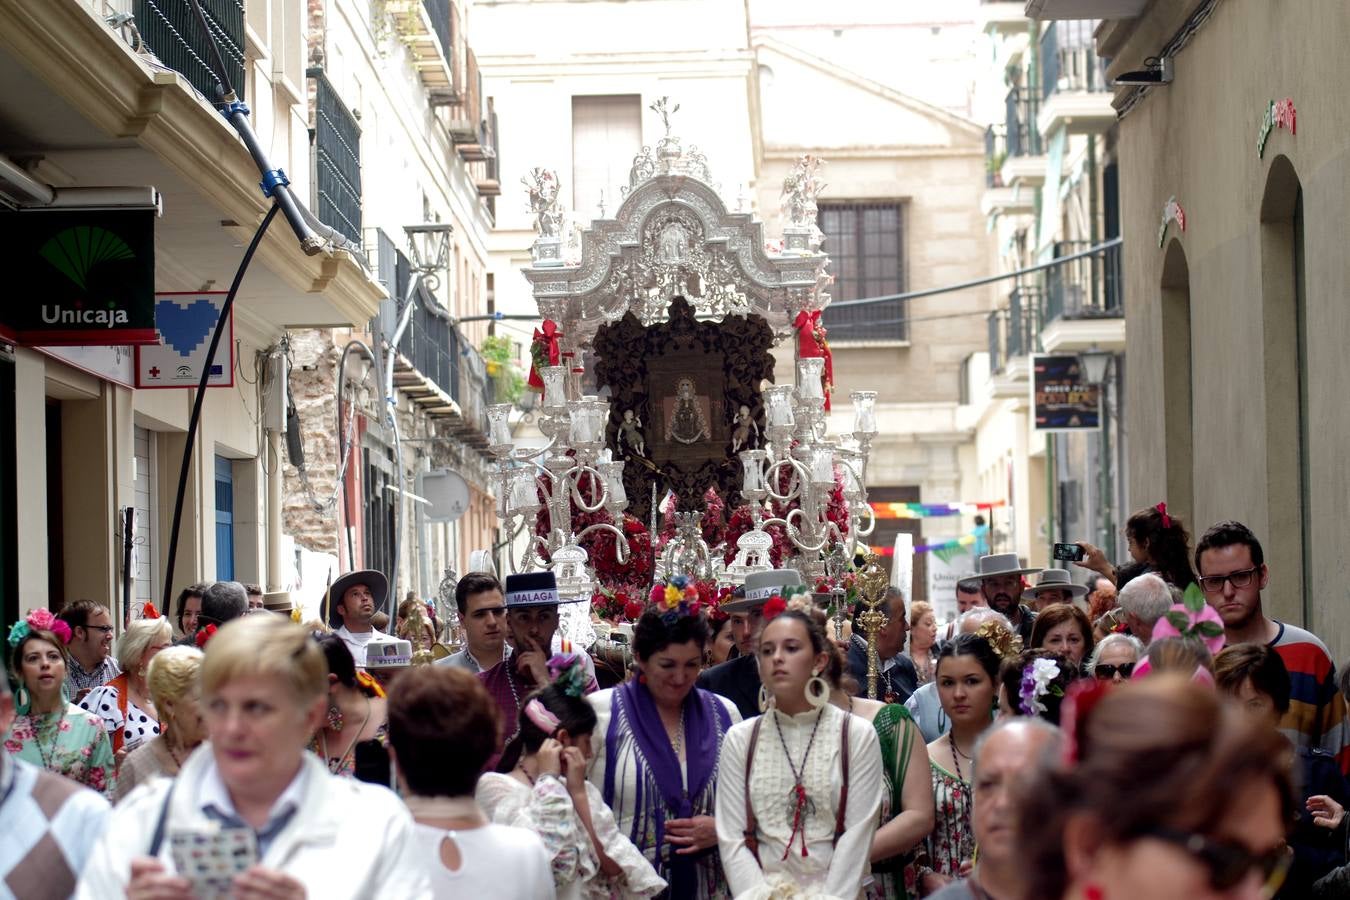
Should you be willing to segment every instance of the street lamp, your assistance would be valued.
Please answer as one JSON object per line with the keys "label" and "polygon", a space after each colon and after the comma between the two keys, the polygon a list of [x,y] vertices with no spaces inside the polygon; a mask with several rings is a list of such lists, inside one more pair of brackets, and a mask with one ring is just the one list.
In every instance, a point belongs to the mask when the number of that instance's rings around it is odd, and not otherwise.
{"label": "street lamp", "polygon": [[1099,407],[1100,441],[1101,445],[1099,494],[1101,499],[1102,543],[1103,548],[1115,546],[1113,515],[1112,466],[1110,436],[1110,422],[1108,396],[1109,388],[1108,375],[1114,354],[1093,344],[1090,348],[1079,352],[1078,358],[1083,380],[1099,389]]}

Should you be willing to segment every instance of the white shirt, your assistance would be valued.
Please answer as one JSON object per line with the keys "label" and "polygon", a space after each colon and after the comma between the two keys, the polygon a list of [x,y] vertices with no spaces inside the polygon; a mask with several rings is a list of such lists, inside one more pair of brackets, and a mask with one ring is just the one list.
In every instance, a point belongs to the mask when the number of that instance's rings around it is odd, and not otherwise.
{"label": "white shirt", "polygon": [[[433,898],[511,897],[551,900],[556,896],[549,858],[539,837],[526,829],[497,824],[461,831],[450,831],[415,822],[414,839],[431,881]],[[441,860],[441,844],[447,838],[457,846],[461,860],[460,869],[449,870]]]}
{"label": "white shirt", "polygon": [[368,643],[375,638],[390,639],[389,635],[372,628],[369,632],[351,632],[344,626],[332,632],[342,639],[352,654],[356,667],[365,668],[366,664],[366,648]]}
{"label": "white shirt", "polygon": [[[769,898],[776,887],[789,883],[803,889],[800,896],[852,900],[860,897],[878,819],[883,786],[881,756],[877,735],[871,723],[828,704],[818,713],[813,710],[791,717],[775,711],[763,716],[752,768],[750,798],[758,821],[759,863],[745,844],[745,762],[754,719],[732,726],[724,740],[718,774],[716,826],[723,865],[732,894],[738,898]],[[788,849],[792,826],[792,805],[787,801],[796,782],[784,750],[785,743],[794,767],[803,772],[803,785],[815,809],[806,816],[807,856],[802,856],[800,833]],[[834,831],[842,784],[841,737],[845,720],[849,729],[849,781],[844,833],[834,845]],[[817,715],[821,716],[809,756],[806,751]],[[781,742],[775,720],[782,731]]]}
{"label": "white shirt", "polygon": [[[264,855],[273,838],[301,805],[304,794],[306,769],[302,764],[291,781],[274,802],[269,810],[266,822],[261,829],[257,829],[259,857]],[[242,822],[243,818],[239,814],[213,760],[204,773],[199,792],[199,807],[209,815],[213,812]]]}

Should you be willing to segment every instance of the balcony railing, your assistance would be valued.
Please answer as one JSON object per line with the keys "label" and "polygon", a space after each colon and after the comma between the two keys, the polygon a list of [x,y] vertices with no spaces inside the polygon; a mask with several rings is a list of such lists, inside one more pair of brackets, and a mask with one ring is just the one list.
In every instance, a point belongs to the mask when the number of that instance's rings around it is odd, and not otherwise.
{"label": "balcony railing", "polygon": [[362,232],[362,199],[360,153],[360,128],[350,109],[343,104],[321,68],[312,68],[306,73],[315,83],[315,101],[314,124],[311,134],[313,144],[316,193],[316,212],[320,221],[359,243]]}
{"label": "balcony railing", "polygon": [[1038,156],[1043,153],[1041,136],[1037,126],[1038,100],[1033,92],[1021,87],[1012,87],[1005,98],[1006,114],[1004,127],[1005,131],[1007,154],[1015,157]]}
{"label": "balcony railing", "polygon": [[1096,54],[1093,33],[1099,23],[1095,20],[1071,20],[1050,22],[1041,37],[1040,46],[1041,74],[1041,95],[1044,100],[1057,92],[1105,92],[1111,88],[1106,73],[1106,61]]}
{"label": "balcony railing", "polygon": [[1001,171],[1004,162],[1008,155],[1008,144],[1004,126],[998,125],[991,125],[986,129],[985,140],[986,187],[991,189],[1003,186]]}
{"label": "balcony railing", "polygon": [[1015,288],[1009,295],[1007,307],[990,313],[987,319],[990,372],[998,375],[1005,371],[1009,362],[1013,359],[1036,351],[1041,323],[1041,313],[1044,303],[1043,291],[1037,286],[1023,284]]}
{"label": "balcony railing", "polygon": [[[211,58],[210,39],[202,28],[188,0],[133,0],[132,11],[135,23],[144,44],[166,66],[180,73],[210,102],[215,103],[216,78],[205,61]],[[245,80],[244,29],[245,8],[241,0],[202,0],[202,9],[219,48],[226,72],[239,96],[243,97]]]}
{"label": "balcony railing", "polygon": [[[1046,295],[1045,322],[1060,318],[1118,317],[1123,315],[1123,280],[1121,268],[1121,245],[1115,245],[1096,254],[1065,262],[1046,271]],[[1071,256],[1093,245],[1087,241],[1065,241],[1054,244],[1055,257]]]}

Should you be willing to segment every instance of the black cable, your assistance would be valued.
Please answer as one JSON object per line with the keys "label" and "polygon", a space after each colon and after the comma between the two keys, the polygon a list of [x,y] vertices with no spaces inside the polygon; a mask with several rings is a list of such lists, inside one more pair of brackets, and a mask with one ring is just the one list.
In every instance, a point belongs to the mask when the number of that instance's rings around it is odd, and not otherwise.
{"label": "black cable", "polygon": [[186,489],[202,407],[209,381],[213,362],[240,285],[256,250],[280,208],[276,203],[268,209],[240,263],[219,315],[201,372],[187,431],[184,451],[179,476],[165,570],[164,589],[160,599],[166,610],[171,598],[179,532]]}
{"label": "black cable", "polygon": [[191,5],[204,34],[207,38],[211,54],[215,64],[213,73],[217,79],[220,96],[216,101],[228,103],[235,101],[237,97],[235,90],[229,79],[228,74],[211,26],[206,17],[199,0],[191,0]]}

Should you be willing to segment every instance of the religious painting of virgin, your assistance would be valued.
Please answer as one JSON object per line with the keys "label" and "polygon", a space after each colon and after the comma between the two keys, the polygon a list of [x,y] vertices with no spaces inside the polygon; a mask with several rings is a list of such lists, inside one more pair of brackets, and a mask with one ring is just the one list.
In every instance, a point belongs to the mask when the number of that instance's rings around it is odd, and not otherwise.
{"label": "religious painting of virgin", "polygon": [[686,445],[694,444],[701,440],[710,440],[712,436],[710,423],[711,407],[708,397],[695,394],[694,380],[689,377],[682,377],[676,382],[676,396],[663,398],[666,442],[673,440]]}
{"label": "religious painting of virgin", "polygon": [[725,407],[723,368],[721,354],[695,352],[648,359],[648,394],[655,417],[649,435],[653,461],[659,465],[668,462],[696,464],[724,457],[728,425],[722,421]]}

